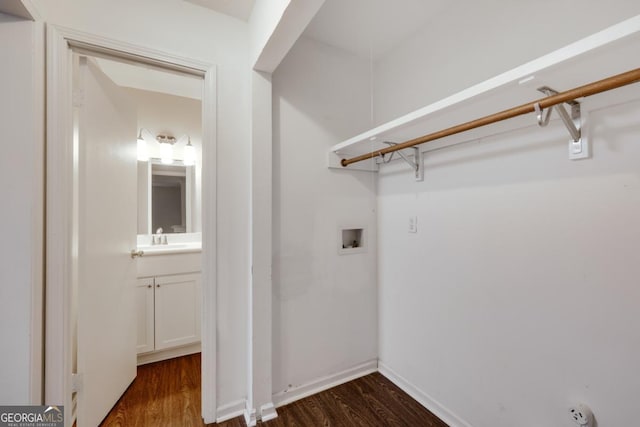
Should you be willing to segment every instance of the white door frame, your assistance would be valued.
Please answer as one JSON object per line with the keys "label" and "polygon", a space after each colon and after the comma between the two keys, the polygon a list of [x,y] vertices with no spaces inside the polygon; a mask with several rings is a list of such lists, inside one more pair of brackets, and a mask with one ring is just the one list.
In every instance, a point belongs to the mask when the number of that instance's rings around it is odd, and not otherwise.
{"label": "white door frame", "polygon": [[46,165],[46,211],[45,374],[45,403],[65,405],[65,421],[70,426],[72,403],[72,339],[70,315],[71,303],[71,285],[75,277],[77,256],[74,251],[73,202],[74,181],[73,124],[72,49],[96,56],[102,55],[204,77],[202,105],[202,166],[202,248],[202,414],[206,424],[216,421],[216,276],[217,243],[216,236],[217,213],[216,196],[216,116],[216,70],[215,65],[53,25],[47,25],[47,99],[46,114],[47,120]]}

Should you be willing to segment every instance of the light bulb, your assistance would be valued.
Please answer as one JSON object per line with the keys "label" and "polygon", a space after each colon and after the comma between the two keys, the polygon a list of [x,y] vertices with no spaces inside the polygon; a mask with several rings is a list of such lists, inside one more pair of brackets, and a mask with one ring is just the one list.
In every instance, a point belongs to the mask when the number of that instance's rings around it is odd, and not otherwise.
{"label": "light bulb", "polygon": [[146,142],[143,138],[139,137],[137,141],[137,160],[140,161],[147,161],[149,160],[149,156],[148,149]]}
{"label": "light bulb", "polygon": [[141,128],[137,139],[137,160],[140,161],[148,161],[149,159],[149,155],[148,148],[146,142],[142,136],[142,130]]}
{"label": "light bulb", "polygon": [[160,143],[160,152],[161,162],[164,164],[172,164],[173,162],[173,151],[172,146],[171,144],[167,142],[162,142],[164,143]]}
{"label": "light bulb", "polygon": [[195,149],[195,148],[191,143],[190,138],[187,144],[184,149],[183,161],[184,165],[188,166],[192,166],[195,165],[196,156]]}

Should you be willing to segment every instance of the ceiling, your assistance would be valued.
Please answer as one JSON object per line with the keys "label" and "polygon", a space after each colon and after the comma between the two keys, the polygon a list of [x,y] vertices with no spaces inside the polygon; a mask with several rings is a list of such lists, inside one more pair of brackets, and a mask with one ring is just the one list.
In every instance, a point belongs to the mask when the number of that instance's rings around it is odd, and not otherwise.
{"label": "ceiling", "polygon": [[162,93],[200,100],[202,98],[203,80],[198,77],[164,71],[139,65],[135,65],[104,59],[95,58],[96,62],[102,71],[116,84],[120,86]]}
{"label": "ceiling", "polygon": [[[305,31],[304,36],[344,50],[363,58],[376,60],[428,24],[429,20],[441,14],[446,7],[455,1],[447,0],[326,0]],[[118,85],[197,99],[201,98],[203,81],[186,76],[102,59],[97,61],[103,71]],[[255,0],[180,0],[196,4],[244,20],[249,18]]]}
{"label": "ceiling", "polygon": [[449,0],[327,0],[304,32],[305,36],[320,42],[343,49],[356,55],[365,58],[377,59],[420,29],[431,19],[453,2]]}
{"label": "ceiling", "polygon": [[[305,36],[320,42],[343,49],[360,57],[377,59],[417,31],[453,1],[449,0],[327,0],[304,32]],[[246,21],[249,19],[255,0],[181,0],[194,4]]]}
{"label": "ceiling", "polygon": [[[324,4],[304,32],[304,36],[329,45],[340,48],[360,57],[377,59],[419,30],[448,6],[458,2],[449,0],[325,0]],[[183,0],[247,22],[256,0]]]}
{"label": "ceiling", "polygon": [[224,14],[237,18],[244,21],[248,21],[250,15],[256,0],[183,0],[215,11]]}

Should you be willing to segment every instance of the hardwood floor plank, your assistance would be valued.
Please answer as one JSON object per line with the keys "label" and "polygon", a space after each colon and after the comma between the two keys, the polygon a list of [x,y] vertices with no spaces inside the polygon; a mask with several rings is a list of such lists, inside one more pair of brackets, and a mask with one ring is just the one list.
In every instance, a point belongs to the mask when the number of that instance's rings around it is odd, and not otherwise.
{"label": "hardwood floor plank", "polygon": [[[416,427],[447,427],[447,425],[379,373],[374,373],[276,409],[278,418],[258,425],[265,427],[375,427],[379,426]],[[138,367],[138,376],[102,423],[100,427],[205,427],[201,418],[200,363],[200,353]],[[205,425],[211,427],[246,427],[243,418],[239,417],[222,423]]]}

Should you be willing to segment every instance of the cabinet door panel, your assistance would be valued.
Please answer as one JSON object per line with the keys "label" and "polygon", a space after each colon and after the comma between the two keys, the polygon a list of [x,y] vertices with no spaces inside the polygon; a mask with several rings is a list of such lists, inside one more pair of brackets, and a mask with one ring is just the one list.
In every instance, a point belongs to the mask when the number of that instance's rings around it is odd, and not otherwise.
{"label": "cabinet door panel", "polygon": [[154,278],[137,279],[136,296],[137,334],[137,343],[136,348],[138,354],[152,351],[155,349],[154,344]]}
{"label": "cabinet door panel", "polygon": [[183,275],[155,277],[155,349],[159,350],[194,343],[200,341],[201,286],[200,279],[200,274]]}

